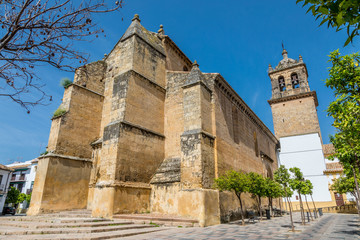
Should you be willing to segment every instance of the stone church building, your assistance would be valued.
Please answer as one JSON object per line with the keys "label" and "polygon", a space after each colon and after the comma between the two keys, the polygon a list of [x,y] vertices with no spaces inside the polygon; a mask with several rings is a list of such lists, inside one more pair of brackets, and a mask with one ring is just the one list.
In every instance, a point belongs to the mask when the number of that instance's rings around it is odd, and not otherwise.
{"label": "stone church building", "polygon": [[[66,111],[62,116],[53,117],[48,144],[48,154],[39,158],[38,170],[33,191],[31,204],[28,214],[33,215],[45,212],[85,208],[92,209],[92,216],[110,218],[115,214],[124,213],[143,213],[148,212],[181,216],[198,220],[201,226],[218,224],[238,210],[239,204],[235,194],[220,191],[213,189],[214,179],[231,169],[256,172],[271,177],[278,166],[276,151],[279,147],[279,141],[219,73],[203,73],[196,62],[191,62],[170,37],[166,35],[161,25],[159,32],[150,32],[141,25],[139,16],[135,15],[130,26],[112,50],[104,59],[83,66],[76,70],[73,84],[66,88],[60,108]],[[249,207],[254,204],[248,196],[245,201]]]}

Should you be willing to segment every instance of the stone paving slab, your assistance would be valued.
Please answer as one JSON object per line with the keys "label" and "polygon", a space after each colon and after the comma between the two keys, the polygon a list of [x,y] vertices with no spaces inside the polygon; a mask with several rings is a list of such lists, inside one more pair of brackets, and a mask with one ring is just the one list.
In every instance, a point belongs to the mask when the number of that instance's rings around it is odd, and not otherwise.
{"label": "stone paving slab", "polygon": [[155,233],[146,234],[139,236],[120,238],[125,240],[136,239],[136,240],[145,239],[179,239],[183,240],[190,239],[244,239],[248,240],[253,239],[274,239],[315,240],[332,240],[339,239],[351,240],[360,239],[360,221],[357,215],[335,214],[326,214],[322,217],[303,226],[299,222],[300,218],[299,214],[295,214],[294,219],[296,222],[295,226],[297,231],[294,233],[290,231],[289,216],[286,216],[273,219],[270,221],[266,220],[252,224],[248,224],[244,226],[239,225],[239,223],[225,224],[203,228],[179,229],[181,228]]}

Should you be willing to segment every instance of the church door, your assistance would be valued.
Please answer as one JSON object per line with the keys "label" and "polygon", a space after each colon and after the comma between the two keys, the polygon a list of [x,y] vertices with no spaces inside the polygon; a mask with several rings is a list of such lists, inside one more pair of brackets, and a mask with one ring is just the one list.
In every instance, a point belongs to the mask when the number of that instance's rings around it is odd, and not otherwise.
{"label": "church door", "polygon": [[336,202],[337,207],[338,206],[343,206],[344,204],[343,195],[338,193],[334,193]]}

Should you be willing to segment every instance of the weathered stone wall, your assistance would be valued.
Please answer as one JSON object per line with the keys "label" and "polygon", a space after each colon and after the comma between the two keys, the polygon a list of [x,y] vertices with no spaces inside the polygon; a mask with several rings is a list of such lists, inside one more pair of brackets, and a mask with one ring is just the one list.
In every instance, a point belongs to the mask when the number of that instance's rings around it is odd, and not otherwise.
{"label": "weathered stone wall", "polygon": [[103,61],[98,61],[83,66],[77,69],[75,73],[74,83],[81,86],[85,87],[90,90],[98,93],[103,95],[104,91],[104,81],[106,70],[107,67],[105,62]]}
{"label": "weathered stone wall", "polygon": [[[216,163],[218,167],[217,172],[218,176],[225,175],[226,171],[233,170],[249,172],[256,172],[265,176],[271,176],[273,171],[277,170],[276,146],[278,141],[266,127],[243,101],[222,78],[218,77],[215,81],[214,90],[214,95],[216,130]],[[224,220],[238,215],[239,202],[234,193],[220,193],[220,201],[221,219]],[[245,203],[245,207],[250,208],[254,206],[254,200],[244,194]]]}
{"label": "weathered stone wall", "polygon": [[166,54],[166,70],[175,71],[190,71],[192,67],[192,63],[191,62],[186,56],[173,42],[168,36],[163,39],[163,43]]}
{"label": "weathered stone wall", "polygon": [[171,184],[160,184],[152,186],[151,197],[151,212],[167,214],[171,214],[199,220],[199,226],[208,226],[218,224],[220,223],[219,197],[219,193],[217,190],[203,189],[183,189],[180,183],[175,183]]}
{"label": "weathered stone wall", "polygon": [[34,190],[32,196],[34,201],[31,201],[31,205],[28,214],[33,215],[44,212],[48,212],[72,209],[79,209],[86,208],[87,204],[89,180],[91,167],[91,162],[89,161],[78,159],[71,159],[54,155],[50,155],[39,159],[37,175],[36,176]]}
{"label": "weathered stone wall", "polygon": [[118,152],[119,152],[116,164],[116,180],[149,183],[151,178],[164,159],[164,137],[134,126],[123,123],[120,126],[120,134],[118,148]]}
{"label": "weathered stone wall", "polygon": [[318,119],[316,106],[315,103],[316,101],[314,96],[310,96],[308,97],[300,98],[292,100],[284,101],[276,103],[272,103],[271,106],[273,117],[274,128],[275,134],[278,138],[288,136],[292,136],[302,134],[315,133],[319,133],[320,137],[320,127]]}
{"label": "weathered stone wall", "polygon": [[[52,143],[48,151],[52,151],[57,154],[80,157],[81,158],[91,158],[92,150],[90,143],[98,138],[98,136],[100,129],[100,123],[102,110],[103,96],[90,91],[74,84],[67,88],[67,91],[71,92],[71,98],[68,111],[67,113],[59,117],[61,120],[60,127],[58,124],[58,120],[55,121],[54,127],[55,129],[59,128],[58,132],[57,130],[57,137],[50,136],[50,143]],[[57,139],[56,146],[53,145],[53,139]],[[55,134],[56,132],[50,130]]]}
{"label": "weathered stone wall", "polygon": [[133,67],[133,70],[144,76],[146,78],[154,82],[163,87],[165,86],[165,66],[166,58],[164,54],[165,53],[161,53],[156,49],[142,40],[141,38],[136,37],[134,43]]}
{"label": "weathered stone wall", "polygon": [[129,122],[140,126],[160,134],[163,135],[164,131],[164,111],[165,89],[156,84],[140,75],[134,72],[130,72],[132,73],[128,84],[128,89],[126,97],[126,107],[124,120]]}
{"label": "weathered stone wall", "polygon": [[174,157],[180,157],[181,152],[180,143],[180,137],[184,130],[183,90],[182,87],[187,76],[187,73],[181,72],[172,72],[168,71],[166,77],[167,81],[166,90],[165,104],[164,109],[164,125],[165,145],[165,158]]}
{"label": "weathered stone wall", "polygon": [[150,209],[150,201],[149,203],[150,195],[150,191],[151,191],[150,187],[145,188],[145,187],[136,186],[134,187],[115,187],[114,211],[113,209],[114,214],[119,213],[147,213]]}

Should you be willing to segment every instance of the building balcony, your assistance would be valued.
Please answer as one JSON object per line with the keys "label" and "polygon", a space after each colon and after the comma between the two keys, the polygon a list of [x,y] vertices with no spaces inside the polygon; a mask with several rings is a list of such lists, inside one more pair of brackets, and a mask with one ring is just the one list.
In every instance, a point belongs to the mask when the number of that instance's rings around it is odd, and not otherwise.
{"label": "building balcony", "polygon": [[11,183],[18,182],[26,182],[27,180],[28,179],[24,176],[18,176],[14,177],[12,176],[10,181]]}

